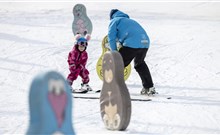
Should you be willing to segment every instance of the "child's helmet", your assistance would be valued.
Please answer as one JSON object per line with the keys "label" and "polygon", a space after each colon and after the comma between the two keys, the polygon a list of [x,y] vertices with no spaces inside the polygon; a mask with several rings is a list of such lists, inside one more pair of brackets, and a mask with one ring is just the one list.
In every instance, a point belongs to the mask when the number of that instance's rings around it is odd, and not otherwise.
{"label": "child's helmet", "polygon": [[83,46],[87,47],[88,46],[88,42],[90,39],[91,38],[89,34],[88,34],[84,37],[80,35],[82,34],[77,34],[75,37],[76,41],[75,45]]}

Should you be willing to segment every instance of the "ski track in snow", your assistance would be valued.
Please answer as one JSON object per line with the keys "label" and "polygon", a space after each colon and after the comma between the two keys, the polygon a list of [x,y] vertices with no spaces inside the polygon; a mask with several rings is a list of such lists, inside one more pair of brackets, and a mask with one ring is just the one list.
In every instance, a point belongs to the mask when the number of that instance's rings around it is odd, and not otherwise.
{"label": "ski track in snow", "polygon": [[[164,12],[156,10],[158,8],[153,2],[151,7],[146,4],[148,10],[143,9],[144,5],[140,5],[128,10],[127,5],[132,7],[131,4],[120,5],[131,17],[140,22],[147,31],[151,39],[151,47],[148,53],[146,60],[152,74],[156,89],[159,93],[157,97],[152,97],[153,100],[148,102],[132,102],[132,112],[131,121],[127,130],[123,132],[117,131],[112,132],[105,129],[100,116],[99,100],[81,99],[74,99],[73,110],[73,121],[75,130],[79,134],[174,134],[185,133],[195,134],[220,133],[220,103],[219,94],[220,88],[219,84],[220,80],[220,66],[219,62],[220,54],[219,37],[220,33],[219,16],[215,17],[215,15],[206,13],[201,17],[204,8],[211,12],[217,7],[218,3],[191,3],[186,4],[185,9],[177,6],[175,14],[162,4],[157,4],[164,7]],[[54,70],[58,71],[66,77],[68,74],[67,56],[74,42],[71,29],[72,17],[72,6],[67,4],[62,7],[62,3],[58,8],[47,8],[31,10],[19,10],[7,8],[0,9],[0,72],[0,134],[24,134],[27,129],[29,120],[28,99],[28,94],[30,85],[32,80],[38,73],[50,70]],[[87,66],[90,72],[90,85],[95,89],[101,89],[102,83],[96,74],[96,63],[102,52],[101,45],[102,39],[106,34],[109,21],[108,19],[109,10],[115,6],[114,4],[101,4],[103,8],[93,9],[94,5],[88,2],[88,8],[91,12],[90,14],[94,29],[93,28],[92,38],[87,49],[89,56]],[[130,77],[126,82],[131,95],[138,95],[142,87],[138,75],[132,67],[132,72]],[[74,83],[73,87],[80,87],[81,80],[79,77]],[[10,6],[9,2],[1,5]],[[189,15],[190,11],[195,14]],[[39,7],[40,2],[35,7]],[[167,97],[173,97],[168,100]]]}

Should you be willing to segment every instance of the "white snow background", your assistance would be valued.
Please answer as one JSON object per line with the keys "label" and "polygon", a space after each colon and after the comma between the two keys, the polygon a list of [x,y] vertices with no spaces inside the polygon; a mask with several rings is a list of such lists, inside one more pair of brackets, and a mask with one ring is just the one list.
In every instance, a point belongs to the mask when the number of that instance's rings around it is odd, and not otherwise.
{"label": "white snow background", "polygon": [[[102,38],[107,34],[109,21],[109,13],[112,8],[118,8],[140,23],[146,30],[151,40],[151,45],[147,55],[146,60],[152,75],[156,89],[159,93],[158,97],[152,97],[153,101],[147,102],[136,102],[132,101],[132,114],[130,123],[126,131],[110,131],[104,128],[100,113],[99,100],[81,99],[74,99],[73,108],[73,121],[75,130],[77,134],[214,134],[220,134],[220,23],[220,3],[211,1],[197,2],[154,2],[82,2],[87,8],[87,13],[93,24],[92,38],[87,49],[89,56],[87,67],[90,72],[90,84],[93,89],[101,89],[103,83],[98,77],[96,73],[96,63],[102,52],[101,46]],[[69,73],[67,61],[68,52],[71,50],[74,40],[71,28],[73,17],[72,10],[73,6],[79,2],[22,2],[10,1],[12,2],[0,2],[0,134],[25,134],[29,123],[28,97],[30,85],[34,77],[39,73],[52,70],[56,70],[66,77]],[[131,94],[139,94],[142,87],[140,79],[133,67],[130,78],[125,82]],[[74,87],[80,87],[81,80],[80,77],[74,83]],[[167,99],[167,97],[172,97],[172,99]]]}

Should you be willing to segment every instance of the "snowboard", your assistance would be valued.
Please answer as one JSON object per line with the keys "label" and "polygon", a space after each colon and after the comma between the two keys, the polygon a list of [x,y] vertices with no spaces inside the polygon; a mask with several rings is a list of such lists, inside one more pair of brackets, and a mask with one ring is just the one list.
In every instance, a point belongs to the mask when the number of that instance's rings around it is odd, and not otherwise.
{"label": "snowboard", "polygon": [[[107,35],[103,38],[102,43],[102,53],[97,62],[96,67],[96,71],[98,76],[102,81],[103,79],[102,64],[102,60],[105,53],[105,52],[110,51],[110,47],[108,41],[108,37]],[[128,66],[124,68],[124,79],[127,80],[130,75],[131,71],[131,64],[128,65]],[[121,44],[117,43],[118,49],[120,49],[120,45]]]}
{"label": "snowboard", "polygon": [[104,54],[102,62],[103,82],[102,89],[100,95],[100,107],[101,117],[103,121],[106,128],[110,130],[117,130],[121,131],[126,129],[130,122],[131,112],[131,99],[127,87],[125,83],[124,76],[123,71],[124,73],[124,67],[123,60],[119,52],[117,51],[109,51]]}
{"label": "snowboard", "polygon": [[74,19],[72,23],[72,31],[74,35],[78,34],[82,34],[80,35],[85,36],[86,34],[90,34],[91,36],[92,30],[93,28],[92,23],[88,16],[87,17],[87,13],[85,5],[81,4],[76,4],[73,8],[73,13]]}

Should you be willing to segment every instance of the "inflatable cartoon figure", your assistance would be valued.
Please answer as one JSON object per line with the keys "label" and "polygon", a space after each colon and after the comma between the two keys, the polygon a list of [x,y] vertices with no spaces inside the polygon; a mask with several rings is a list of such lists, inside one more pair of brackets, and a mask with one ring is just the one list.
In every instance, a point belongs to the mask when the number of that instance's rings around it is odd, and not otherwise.
{"label": "inflatable cartoon figure", "polygon": [[84,37],[87,34],[91,35],[93,27],[92,28],[92,23],[88,16],[87,17],[86,7],[82,4],[76,4],[73,9],[74,20],[73,21],[72,26],[72,30],[74,35],[79,34],[83,35]]}
{"label": "inflatable cartoon figure", "polygon": [[69,134],[74,135],[75,133],[73,129],[72,120],[72,98],[71,91],[68,85],[63,76],[58,73],[54,71],[50,71],[40,75],[34,78],[31,85],[29,95],[29,100],[30,120],[27,135],[39,134],[41,135],[50,134]]}
{"label": "inflatable cartoon figure", "polygon": [[130,95],[126,86],[123,74],[124,69],[123,62],[121,55],[116,51],[112,51],[114,52],[106,52],[103,58],[102,68],[103,72],[103,84],[100,97],[100,103],[101,113],[102,119],[107,129],[112,130],[125,130],[129,124],[131,115],[131,102]]}

